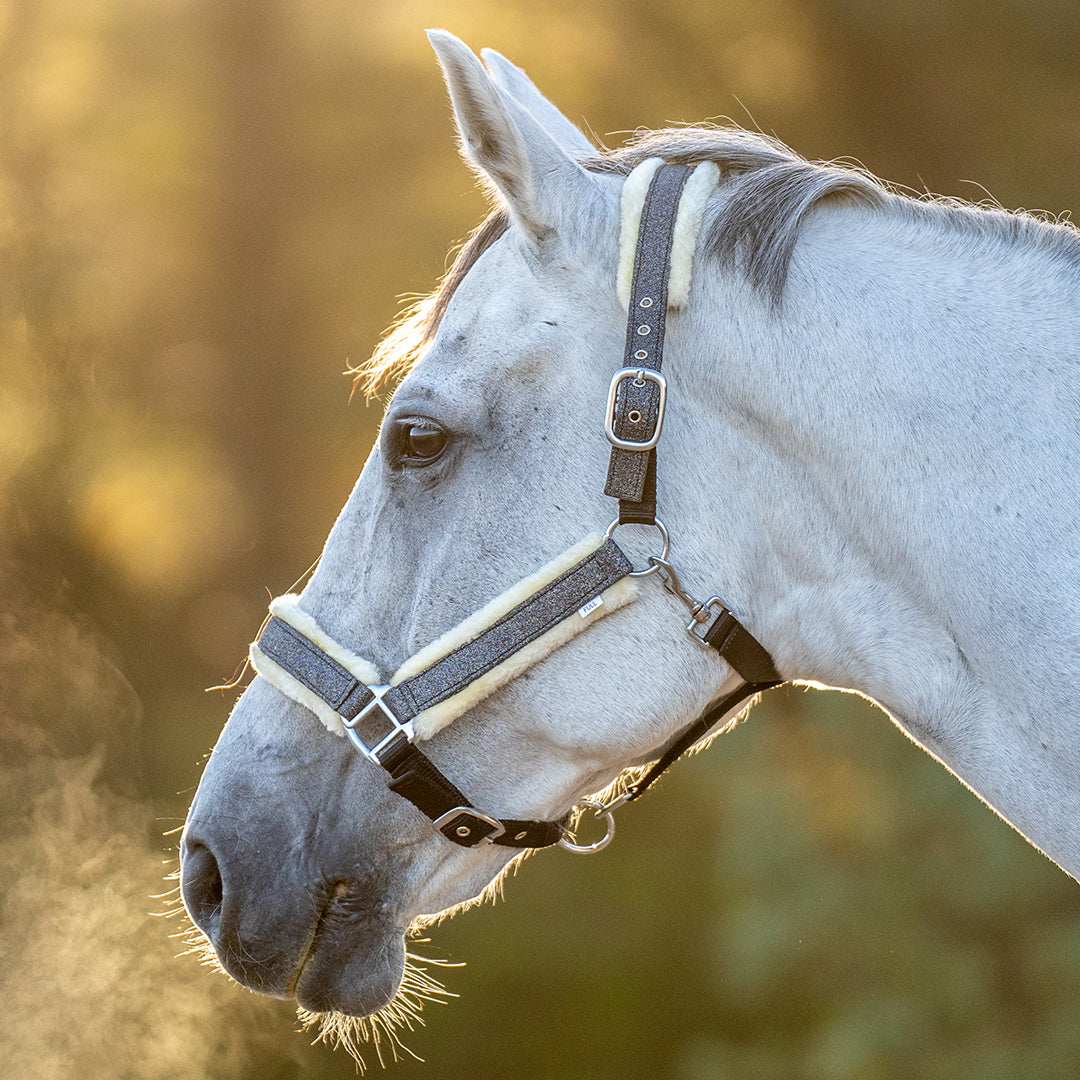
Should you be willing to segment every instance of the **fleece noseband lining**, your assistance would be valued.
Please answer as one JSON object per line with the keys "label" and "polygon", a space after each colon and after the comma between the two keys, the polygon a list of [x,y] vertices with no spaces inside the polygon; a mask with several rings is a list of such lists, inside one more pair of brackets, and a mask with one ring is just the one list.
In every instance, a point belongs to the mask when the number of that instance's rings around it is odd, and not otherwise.
{"label": "fleece noseband lining", "polygon": [[[428,739],[476,704],[585,630],[600,619],[632,601],[637,595],[637,581],[624,575],[610,584],[603,575],[595,579],[600,588],[560,619],[456,691],[417,712],[412,720],[416,741]],[[618,550],[613,543],[594,533],[519,582],[406,660],[388,681],[391,688],[402,687],[444,662],[501,624],[545,590],[552,596],[551,586],[570,571],[596,562],[601,548]],[[271,614],[293,629],[361,683],[369,687],[380,683],[379,673],[374,664],[339,644],[300,606],[298,596],[288,595],[277,598],[270,605]],[[345,734],[341,713],[261,647],[262,638],[251,646],[251,662],[256,671],[293,700],[313,711],[328,729],[339,736]],[[566,593],[561,602],[573,604],[572,594]],[[589,591],[588,579],[579,586]]]}

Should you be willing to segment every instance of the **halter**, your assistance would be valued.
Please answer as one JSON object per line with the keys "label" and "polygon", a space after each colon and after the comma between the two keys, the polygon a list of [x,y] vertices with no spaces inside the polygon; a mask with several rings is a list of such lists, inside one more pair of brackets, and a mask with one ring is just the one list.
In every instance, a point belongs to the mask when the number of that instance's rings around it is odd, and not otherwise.
{"label": "halter", "polygon": [[[271,616],[250,651],[255,670],[333,729],[346,735],[359,752],[389,773],[388,788],[412,802],[447,840],[466,848],[488,843],[514,848],[561,846],[576,852],[600,851],[614,836],[614,809],[639,797],[681,754],[705,736],[726,714],[753,696],[782,682],[769,653],[716,595],[698,603],[684,589],[669,558],[669,534],[656,513],[656,456],[668,391],[661,370],[667,309],[682,304],[689,289],[690,262],[705,201],[716,181],[716,166],[707,163],[694,167],[648,159],[631,172],[624,185],[619,288],[629,312],[623,366],[612,376],[604,430],[612,448],[604,493],[619,500],[619,513],[603,537],[592,535],[506,592],[406,661],[386,684],[372,664],[339,644],[290,595],[271,602]],[[416,745],[605,615],[634,599],[638,580],[653,575],[691,610],[687,633],[701,646],[717,652],[741,678],[741,685],[712,705],[657,754],[648,772],[611,802],[584,801],[606,820],[606,836],[593,844],[575,844],[568,833],[574,809],[558,821],[502,820],[477,809]],[[648,558],[648,567],[637,571],[612,537],[617,527],[629,523],[653,526],[661,533],[662,554]]]}

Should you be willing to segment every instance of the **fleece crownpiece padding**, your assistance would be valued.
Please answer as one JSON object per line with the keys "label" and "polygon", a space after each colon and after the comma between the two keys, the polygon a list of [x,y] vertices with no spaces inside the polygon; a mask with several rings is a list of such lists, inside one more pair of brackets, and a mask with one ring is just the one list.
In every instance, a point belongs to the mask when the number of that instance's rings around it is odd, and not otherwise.
{"label": "fleece crownpiece padding", "polygon": [[[694,168],[683,189],[674,226],[668,283],[668,308],[673,309],[684,307],[689,294],[693,257],[707,201],[719,180],[719,168],[714,162],[701,162]],[[665,162],[660,158],[648,158],[634,168],[623,183],[620,212],[621,219],[617,289],[622,306],[628,310],[642,213],[647,193],[657,170]]]}

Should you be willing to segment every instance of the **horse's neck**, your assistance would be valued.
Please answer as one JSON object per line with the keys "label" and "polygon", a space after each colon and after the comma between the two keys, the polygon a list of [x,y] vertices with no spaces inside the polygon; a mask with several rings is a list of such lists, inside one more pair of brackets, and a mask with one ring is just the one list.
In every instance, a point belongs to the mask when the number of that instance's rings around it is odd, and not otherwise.
{"label": "horse's neck", "polygon": [[1000,246],[984,240],[966,248],[903,236],[886,251],[881,236],[852,241],[826,224],[803,237],[783,305],[775,314],[746,294],[728,303],[716,335],[718,429],[725,431],[731,465],[774,480],[744,511],[762,532],[741,554],[745,591],[758,592],[760,630],[787,676],[858,690],[882,704],[913,737],[947,764],[1034,842],[1075,875],[1080,873],[1080,623],[1080,542],[1076,470],[1080,457],[1080,337],[1075,284],[1059,265]]}

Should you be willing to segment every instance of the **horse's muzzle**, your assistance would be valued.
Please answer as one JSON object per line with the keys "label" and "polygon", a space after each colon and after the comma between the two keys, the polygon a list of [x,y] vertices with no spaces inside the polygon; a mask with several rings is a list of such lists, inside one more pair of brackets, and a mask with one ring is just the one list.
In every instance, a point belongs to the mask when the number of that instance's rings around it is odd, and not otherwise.
{"label": "horse's muzzle", "polygon": [[190,918],[209,941],[224,971],[254,992],[291,1000],[314,1012],[334,1011],[356,1016],[366,1016],[385,1006],[397,992],[404,971],[404,942],[388,904],[371,883],[362,883],[344,876],[322,876],[308,883],[300,878],[298,865],[261,857],[237,839],[225,841],[206,823],[190,822],[181,845],[181,891]]}

